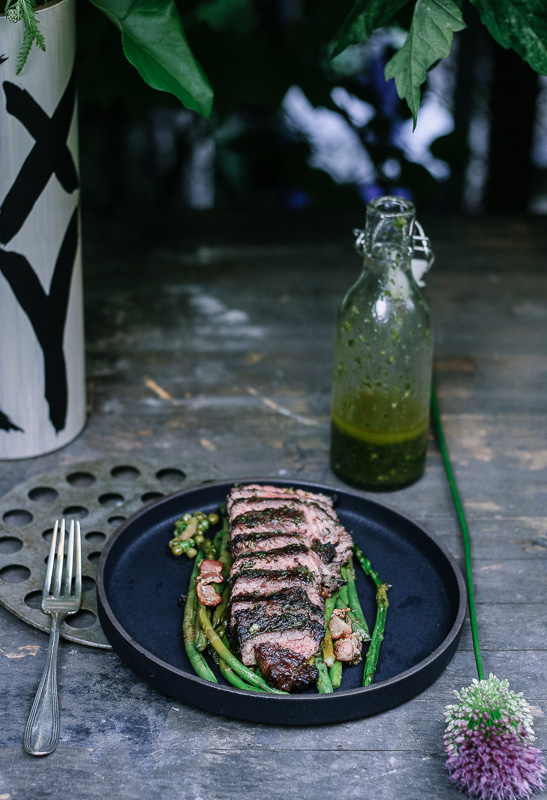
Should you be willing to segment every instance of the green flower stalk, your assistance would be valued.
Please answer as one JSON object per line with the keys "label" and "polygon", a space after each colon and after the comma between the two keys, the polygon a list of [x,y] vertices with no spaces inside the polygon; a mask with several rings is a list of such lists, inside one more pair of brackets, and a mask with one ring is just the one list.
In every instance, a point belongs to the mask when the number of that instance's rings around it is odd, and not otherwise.
{"label": "green flower stalk", "polygon": [[445,717],[446,723],[444,741],[447,758],[446,765],[451,781],[470,797],[480,800],[523,800],[544,787],[545,769],[542,752],[533,745],[534,737],[530,708],[521,693],[517,694],[509,689],[509,682],[498,678],[492,674],[485,680],[479,641],[473,590],[470,537],[463,507],[461,503],[442,427],[435,387],[433,383],[431,401],[432,418],[452,497],[459,521],[464,543],[467,591],[473,644],[479,680],[474,679],[470,686],[454,693],[458,702],[446,707]]}

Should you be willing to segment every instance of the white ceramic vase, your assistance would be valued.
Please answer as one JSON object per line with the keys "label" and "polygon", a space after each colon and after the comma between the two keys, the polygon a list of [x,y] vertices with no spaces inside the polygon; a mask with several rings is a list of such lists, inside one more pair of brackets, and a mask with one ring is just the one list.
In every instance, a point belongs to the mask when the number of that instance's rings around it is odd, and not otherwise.
{"label": "white ceramic vase", "polygon": [[75,50],[75,0],[59,0],[37,10],[40,30],[46,41],[46,53],[34,46],[20,74],[15,74],[24,30],[22,22],[12,23],[0,15],[0,459],[16,459],[40,455],[62,447],[77,436],[85,425],[85,385],[83,312],[79,204],[77,108],[74,70]]}

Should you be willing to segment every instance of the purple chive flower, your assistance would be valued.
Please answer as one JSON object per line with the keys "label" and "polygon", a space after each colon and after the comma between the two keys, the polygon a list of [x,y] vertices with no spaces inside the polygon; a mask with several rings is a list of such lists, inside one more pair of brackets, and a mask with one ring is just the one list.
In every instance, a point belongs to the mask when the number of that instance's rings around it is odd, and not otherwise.
{"label": "purple chive flower", "polygon": [[511,691],[507,680],[500,680],[490,673],[489,679],[479,681],[475,679],[469,687],[454,692],[459,703],[447,706],[445,714],[446,726],[444,738],[445,750],[448,756],[446,764],[452,782],[471,797],[481,800],[522,800],[544,787],[545,768],[541,751],[533,745],[534,735],[530,708],[521,693],[517,694]]}

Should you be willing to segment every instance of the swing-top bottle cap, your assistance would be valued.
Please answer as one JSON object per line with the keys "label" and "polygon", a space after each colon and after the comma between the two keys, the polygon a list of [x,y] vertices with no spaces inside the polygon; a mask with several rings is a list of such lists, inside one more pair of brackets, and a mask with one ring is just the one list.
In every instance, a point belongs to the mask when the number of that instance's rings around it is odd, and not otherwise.
{"label": "swing-top bottle cap", "polygon": [[429,269],[433,262],[434,257],[429,244],[429,239],[425,236],[422,226],[415,220],[415,205],[406,198],[388,195],[373,199],[367,206],[365,226],[364,230],[354,230],[356,248],[361,254],[378,261],[394,261],[403,258],[414,258],[426,260]]}

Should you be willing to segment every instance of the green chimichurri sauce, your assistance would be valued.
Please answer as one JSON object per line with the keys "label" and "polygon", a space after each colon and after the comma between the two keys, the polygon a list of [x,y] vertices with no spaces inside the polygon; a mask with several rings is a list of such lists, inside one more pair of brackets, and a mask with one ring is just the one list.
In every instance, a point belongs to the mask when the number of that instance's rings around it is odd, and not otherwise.
{"label": "green chimichurri sauce", "polygon": [[390,429],[376,429],[346,422],[333,413],[331,428],[331,465],[334,472],[343,480],[354,485],[374,489],[394,489],[412,483],[422,475],[424,470],[427,444],[428,419],[410,426],[407,422]]}

